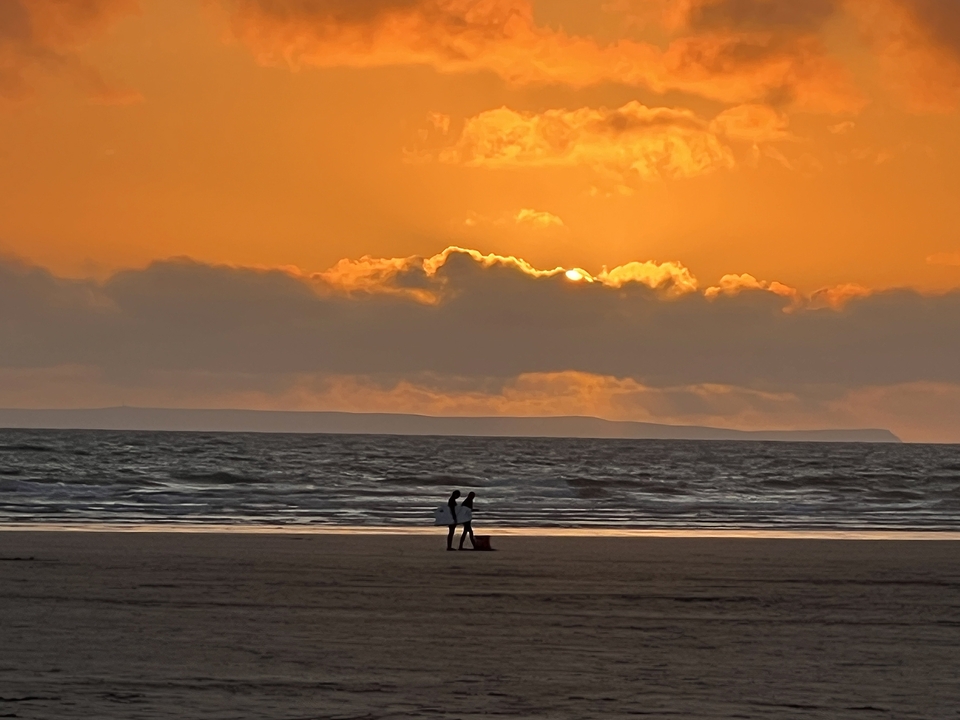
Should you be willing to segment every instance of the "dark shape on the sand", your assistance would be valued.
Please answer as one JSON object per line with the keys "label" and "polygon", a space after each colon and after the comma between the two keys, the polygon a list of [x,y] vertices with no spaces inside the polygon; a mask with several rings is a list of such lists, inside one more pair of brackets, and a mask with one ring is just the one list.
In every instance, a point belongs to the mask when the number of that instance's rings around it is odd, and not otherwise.
{"label": "dark shape on the sand", "polygon": [[487,535],[476,535],[474,538],[474,542],[473,551],[493,551],[494,549],[491,544],[491,536]]}
{"label": "dark shape on the sand", "polygon": [[0,409],[0,428],[23,428],[292,433],[515,437],[550,437],[636,439],[718,440],[786,441],[801,442],[900,442],[899,438],[887,429],[846,429],[743,431],[719,428],[605,420],[593,417],[564,416],[550,417],[440,417],[406,414],[278,411],[169,409],[125,407],[94,409],[46,410]]}

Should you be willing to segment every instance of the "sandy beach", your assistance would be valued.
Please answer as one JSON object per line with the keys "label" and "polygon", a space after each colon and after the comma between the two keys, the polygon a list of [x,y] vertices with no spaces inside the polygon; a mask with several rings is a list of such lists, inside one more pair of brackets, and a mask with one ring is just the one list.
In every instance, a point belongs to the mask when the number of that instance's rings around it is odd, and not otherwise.
{"label": "sandy beach", "polygon": [[0,718],[466,718],[486,716],[554,718],[626,717],[677,718],[960,718],[960,542],[783,540],[692,538],[494,538],[496,553],[443,553],[443,537],[402,536],[147,533],[4,532],[0,534]]}

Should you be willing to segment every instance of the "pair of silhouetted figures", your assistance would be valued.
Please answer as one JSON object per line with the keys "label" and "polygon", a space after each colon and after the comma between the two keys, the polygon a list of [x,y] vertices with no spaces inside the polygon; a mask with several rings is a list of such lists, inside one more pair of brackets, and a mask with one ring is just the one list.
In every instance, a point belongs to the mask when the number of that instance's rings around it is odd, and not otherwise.
{"label": "pair of silhouetted figures", "polygon": [[[462,523],[463,529],[459,542],[459,550],[463,550],[465,538],[469,535],[472,547],[476,550],[476,543],[472,527],[472,515],[475,492],[470,492],[460,507],[469,509],[466,519]],[[447,548],[448,552],[453,550],[453,541],[458,523],[458,509],[457,500],[461,495],[460,490],[454,490],[447,503],[454,523],[448,526]]]}

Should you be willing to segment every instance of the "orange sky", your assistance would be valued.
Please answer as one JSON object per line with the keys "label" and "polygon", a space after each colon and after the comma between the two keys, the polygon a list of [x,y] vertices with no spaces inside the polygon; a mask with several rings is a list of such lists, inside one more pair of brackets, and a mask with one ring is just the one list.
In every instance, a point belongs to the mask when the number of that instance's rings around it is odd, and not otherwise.
{"label": "orange sky", "polygon": [[[345,259],[430,257],[451,245],[522,258],[536,268],[579,268],[597,278],[619,266],[684,268],[702,293],[748,283],[802,309],[819,290],[841,287],[820,303],[841,308],[847,297],[892,287],[940,294],[960,285],[960,4],[938,0],[289,0],[9,0],[0,6],[0,256],[65,277],[105,280],[121,270],[175,257],[235,267],[280,268],[304,277],[326,271]],[[46,404],[60,402],[41,381]],[[809,412],[793,424],[821,422]],[[32,404],[22,393],[7,402]]]}
{"label": "orange sky", "polygon": [[[747,273],[811,290],[837,283],[946,289],[960,284],[960,223],[960,140],[957,11],[944,20],[925,2],[641,0],[631,2],[406,0],[285,2],[173,0],[86,0],[87,11],[38,28],[3,46],[4,77],[17,79],[21,89],[0,94],[0,249],[70,275],[90,275],[180,254],[208,261],[323,270],[343,257],[429,255],[452,243],[521,256],[541,266],[581,266],[593,271],[635,260],[680,260],[711,283],[725,273]],[[679,58],[679,42],[708,54],[725,42],[729,56],[696,64]],[[47,0],[14,0],[40,20],[64,4]],[[553,214],[553,225],[516,221],[524,209]],[[895,52],[886,46],[898,38],[913,45]],[[614,129],[626,117],[639,127]],[[642,127],[644,113],[662,124]],[[953,23],[940,38],[936,24]]]}

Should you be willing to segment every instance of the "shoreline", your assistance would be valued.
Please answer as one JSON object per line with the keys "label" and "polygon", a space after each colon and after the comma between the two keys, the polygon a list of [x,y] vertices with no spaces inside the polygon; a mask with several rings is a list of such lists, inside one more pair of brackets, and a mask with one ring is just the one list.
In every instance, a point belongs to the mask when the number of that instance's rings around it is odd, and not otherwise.
{"label": "shoreline", "polygon": [[[661,528],[642,529],[628,528],[573,528],[553,527],[539,528],[482,526],[475,534],[499,537],[569,538],[692,538],[715,539],[897,541],[960,542],[960,531],[916,530],[826,529],[684,528],[673,529]],[[155,523],[112,524],[108,523],[0,523],[0,533],[19,532],[64,532],[135,534],[282,535],[407,536],[419,537],[444,535],[445,528],[436,526],[363,526],[251,524]]]}

